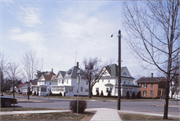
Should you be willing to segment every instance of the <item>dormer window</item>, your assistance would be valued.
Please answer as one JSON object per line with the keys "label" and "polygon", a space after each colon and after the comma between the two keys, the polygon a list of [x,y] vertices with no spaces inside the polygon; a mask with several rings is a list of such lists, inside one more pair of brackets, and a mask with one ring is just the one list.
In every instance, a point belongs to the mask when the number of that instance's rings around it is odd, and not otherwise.
{"label": "dormer window", "polygon": [[71,69],[69,70],[68,70],[67,74],[70,75],[72,71]]}
{"label": "dormer window", "polygon": [[125,72],[124,71],[123,75],[127,76],[127,73]]}
{"label": "dormer window", "polygon": [[62,78],[62,84],[64,84],[64,80]]}

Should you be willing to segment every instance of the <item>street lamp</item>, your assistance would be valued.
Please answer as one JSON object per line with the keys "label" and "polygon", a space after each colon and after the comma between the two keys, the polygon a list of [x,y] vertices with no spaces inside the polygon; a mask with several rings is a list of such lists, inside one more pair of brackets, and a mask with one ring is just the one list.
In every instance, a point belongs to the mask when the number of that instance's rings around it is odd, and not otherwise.
{"label": "street lamp", "polygon": [[77,79],[78,88],[78,92],[77,105],[77,113],[78,115],[79,102],[79,89],[80,77],[80,69],[78,69],[77,74],[78,74]]}
{"label": "street lamp", "polygon": [[[118,71],[119,69],[118,78],[118,99],[117,106],[117,110],[120,110],[121,102],[121,30],[119,30],[118,33]],[[113,37],[113,34],[110,36]]]}

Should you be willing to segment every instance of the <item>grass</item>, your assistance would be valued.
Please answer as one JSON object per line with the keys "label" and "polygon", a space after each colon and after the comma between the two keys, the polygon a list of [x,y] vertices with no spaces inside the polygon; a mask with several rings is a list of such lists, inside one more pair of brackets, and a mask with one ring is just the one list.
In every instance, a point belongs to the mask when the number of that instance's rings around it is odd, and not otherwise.
{"label": "grass", "polygon": [[136,121],[140,120],[144,121],[151,120],[158,120],[165,121],[174,120],[179,121],[180,119],[180,118],[175,118],[169,117],[168,120],[163,120],[163,117],[161,116],[153,116],[149,115],[135,114],[125,113],[119,112],[119,116],[121,117],[122,121],[133,120],[131,121]]}
{"label": "grass", "polygon": [[77,115],[76,113],[66,112],[61,112],[59,113],[52,113],[36,114],[24,114],[8,115],[2,115],[1,117],[1,121],[14,121],[19,120],[17,121],[32,120],[30,121],[35,120],[33,121],[39,120],[43,121],[56,120],[67,120],[71,121],[78,120],[84,121],[82,120],[88,121],[90,120],[95,113],[96,112],[84,112],[83,114],[79,114]]}
{"label": "grass", "polygon": [[60,109],[46,108],[31,108],[19,107],[15,107],[15,110],[14,109],[14,107],[7,107],[9,108],[5,107],[1,107],[1,112],[10,111],[29,111],[40,110],[68,110],[66,109]]}

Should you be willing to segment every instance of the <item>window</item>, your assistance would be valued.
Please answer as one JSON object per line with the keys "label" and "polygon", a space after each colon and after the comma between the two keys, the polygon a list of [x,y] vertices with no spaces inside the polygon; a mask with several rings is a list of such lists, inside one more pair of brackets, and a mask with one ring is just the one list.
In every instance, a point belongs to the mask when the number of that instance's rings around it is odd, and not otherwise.
{"label": "window", "polygon": [[86,81],[86,85],[88,85],[88,81]]}
{"label": "window", "polygon": [[46,88],[45,87],[41,87],[41,92],[46,92]]}
{"label": "window", "polygon": [[104,82],[104,79],[102,79],[102,82]]}
{"label": "window", "polygon": [[153,88],[153,84],[151,84],[151,88]]}
{"label": "window", "polygon": [[124,71],[123,75],[127,75],[126,71],[125,73]]}
{"label": "window", "polygon": [[143,91],[143,96],[146,96],[147,95],[147,91]]}
{"label": "window", "polygon": [[87,89],[85,89],[85,92],[89,92],[89,90]]}
{"label": "window", "polygon": [[62,78],[62,84],[64,84],[64,80]]}
{"label": "window", "polygon": [[126,81],[124,81],[124,84],[126,84]]}
{"label": "window", "polygon": [[81,92],[83,92],[83,87],[81,87]]}
{"label": "window", "polygon": [[147,86],[146,82],[144,85],[144,88],[148,87]]}
{"label": "window", "polygon": [[110,87],[110,92],[112,92],[112,87]]}
{"label": "window", "polygon": [[153,96],[153,91],[151,89],[150,95]]}
{"label": "window", "polygon": [[106,92],[110,91],[108,90],[110,89],[106,88]]}
{"label": "window", "polygon": [[99,92],[99,88],[96,88],[96,92]]}
{"label": "window", "polygon": [[73,92],[73,88],[71,88],[70,87],[69,92]]}
{"label": "window", "polygon": [[139,87],[141,88],[141,83],[139,83]]}
{"label": "window", "polygon": [[68,78],[67,80],[67,85],[68,83]]}
{"label": "window", "polygon": [[110,82],[110,79],[108,79],[108,82]]}
{"label": "window", "polygon": [[61,83],[61,80],[59,78],[59,83]]}

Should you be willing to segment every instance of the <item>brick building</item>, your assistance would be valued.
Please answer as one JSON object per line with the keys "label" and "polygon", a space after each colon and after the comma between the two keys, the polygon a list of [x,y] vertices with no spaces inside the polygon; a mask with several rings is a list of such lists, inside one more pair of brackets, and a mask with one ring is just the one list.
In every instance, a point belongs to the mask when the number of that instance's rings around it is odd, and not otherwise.
{"label": "brick building", "polygon": [[165,77],[153,77],[153,73],[152,72],[151,77],[143,77],[138,80],[137,81],[138,87],[139,85],[139,90],[141,93],[141,97],[144,98],[161,98],[166,95],[165,94],[166,81]]}

